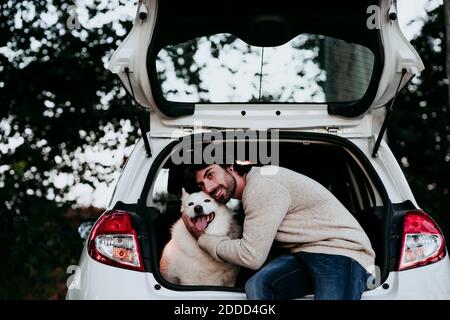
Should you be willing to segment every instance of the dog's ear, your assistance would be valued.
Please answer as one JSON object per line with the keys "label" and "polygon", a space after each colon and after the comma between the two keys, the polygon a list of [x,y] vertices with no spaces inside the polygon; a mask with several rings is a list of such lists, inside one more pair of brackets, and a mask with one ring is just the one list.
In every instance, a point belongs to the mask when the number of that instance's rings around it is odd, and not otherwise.
{"label": "dog's ear", "polygon": [[184,188],[183,186],[182,190],[182,194],[181,199],[183,203],[184,201],[187,197],[189,195]]}

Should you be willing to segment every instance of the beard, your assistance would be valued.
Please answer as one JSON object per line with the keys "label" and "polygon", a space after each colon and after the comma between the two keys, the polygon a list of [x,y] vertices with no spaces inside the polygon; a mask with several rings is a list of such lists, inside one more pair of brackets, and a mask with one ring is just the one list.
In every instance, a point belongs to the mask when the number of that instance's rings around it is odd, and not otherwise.
{"label": "beard", "polygon": [[212,193],[213,193],[218,189],[222,189],[222,194],[220,198],[215,200],[219,201],[220,203],[225,204],[230,200],[235,191],[236,187],[236,180],[232,175],[227,172],[226,171],[225,180],[225,185],[223,184],[219,185]]}

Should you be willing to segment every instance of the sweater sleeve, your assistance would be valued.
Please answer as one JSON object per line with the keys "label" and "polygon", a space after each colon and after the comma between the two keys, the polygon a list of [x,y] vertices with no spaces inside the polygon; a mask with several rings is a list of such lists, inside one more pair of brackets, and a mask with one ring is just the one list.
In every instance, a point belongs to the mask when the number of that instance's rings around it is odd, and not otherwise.
{"label": "sweater sleeve", "polygon": [[233,240],[226,238],[203,234],[199,239],[199,246],[205,250],[217,259],[221,259],[252,269],[259,269],[264,263],[268,255],[278,229],[286,214],[290,206],[291,201],[289,193],[282,185],[270,179],[262,177],[257,177],[252,184],[247,184],[243,199],[245,215],[242,238]]}

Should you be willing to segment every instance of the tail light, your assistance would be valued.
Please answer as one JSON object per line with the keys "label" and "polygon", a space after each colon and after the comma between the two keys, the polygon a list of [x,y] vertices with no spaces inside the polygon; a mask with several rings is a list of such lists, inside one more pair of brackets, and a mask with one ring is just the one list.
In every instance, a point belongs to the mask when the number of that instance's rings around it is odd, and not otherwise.
{"label": "tail light", "polygon": [[99,219],[90,233],[88,245],[88,253],[96,261],[113,266],[128,269],[140,271],[144,271],[137,234],[133,226],[133,218],[128,212],[117,210],[105,212]]}
{"label": "tail light", "polygon": [[422,211],[416,210],[407,212],[404,218],[403,232],[401,254],[399,266],[399,270],[409,269],[430,264],[438,261],[444,258],[446,254],[444,237],[442,232],[432,218]]}

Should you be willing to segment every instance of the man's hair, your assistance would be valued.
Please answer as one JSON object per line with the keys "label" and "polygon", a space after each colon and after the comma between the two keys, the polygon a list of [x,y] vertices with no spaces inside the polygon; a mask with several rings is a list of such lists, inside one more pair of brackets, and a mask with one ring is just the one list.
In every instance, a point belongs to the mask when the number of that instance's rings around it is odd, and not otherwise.
{"label": "man's hair", "polygon": [[[183,186],[188,193],[191,193],[200,191],[196,181],[196,172],[204,169],[212,164],[201,163],[201,164],[184,165],[183,176]],[[232,164],[217,164],[221,167],[226,170],[228,167],[233,166],[234,171],[236,171],[238,175],[242,176],[250,171],[250,170],[253,165],[248,164],[244,165],[236,163],[236,161]]]}

